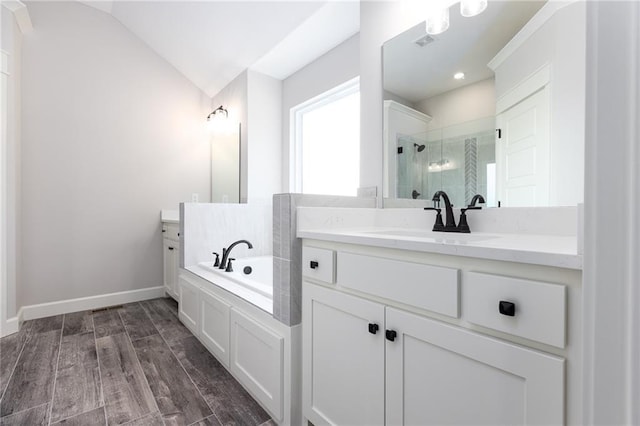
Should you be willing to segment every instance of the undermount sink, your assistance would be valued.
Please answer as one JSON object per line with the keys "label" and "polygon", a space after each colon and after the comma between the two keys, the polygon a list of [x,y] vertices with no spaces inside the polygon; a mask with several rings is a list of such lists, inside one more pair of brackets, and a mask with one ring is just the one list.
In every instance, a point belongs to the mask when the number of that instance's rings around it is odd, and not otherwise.
{"label": "undermount sink", "polygon": [[453,244],[480,242],[497,238],[497,236],[487,235],[478,235],[461,233],[443,232],[435,232],[430,230],[412,229],[397,229],[393,230],[387,230],[367,231],[368,234],[382,235],[391,237],[396,236],[405,238],[407,237],[433,240],[437,242]]}

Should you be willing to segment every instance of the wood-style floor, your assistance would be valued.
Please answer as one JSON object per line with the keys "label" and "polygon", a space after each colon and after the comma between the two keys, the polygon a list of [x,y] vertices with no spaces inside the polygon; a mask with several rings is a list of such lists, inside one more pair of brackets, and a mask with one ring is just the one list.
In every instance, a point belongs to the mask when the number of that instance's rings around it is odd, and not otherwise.
{"label": "wood-style floor", "polygon": [[5,425],[153,425],[274,425],[268,415],[178,319],[177,304],[171,299],[156,299],[96,312],[86,311],[29,321],[25,322],[18,333],[0,339],[0,424]]}

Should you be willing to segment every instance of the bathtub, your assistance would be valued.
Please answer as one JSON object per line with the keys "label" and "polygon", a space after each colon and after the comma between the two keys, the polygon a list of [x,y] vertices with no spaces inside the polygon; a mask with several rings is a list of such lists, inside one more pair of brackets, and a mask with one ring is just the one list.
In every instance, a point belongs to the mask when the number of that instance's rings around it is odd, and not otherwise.
{"label": "bathtub", "polygon": [[215,285],[224,289],[242,298],[268,312],[272,314],[273,308],[273,256],[258,256],[260,257],[239,258],[232,262],[233,272],[228,272],[213,267],[212,262],[205,262],[189,267],[185,268]]}

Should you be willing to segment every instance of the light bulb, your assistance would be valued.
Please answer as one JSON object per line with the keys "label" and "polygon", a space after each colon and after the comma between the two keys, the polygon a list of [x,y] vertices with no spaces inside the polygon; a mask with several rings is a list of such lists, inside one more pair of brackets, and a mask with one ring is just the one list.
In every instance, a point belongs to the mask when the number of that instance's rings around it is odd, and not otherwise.
{"label": "light bulb", "polygon": [[472,17],[477,15],[481,13],[486,9],[488,4],[488,0],[461,0],[460,5],[460,12],[462,16],[467,17]]}
{"label": "light bulb", "polygon": [[449,8],[445,8],[440,10],[434,10],[428,13],[426,20],[426,32],[431,35],[441,34],[449,28]]}

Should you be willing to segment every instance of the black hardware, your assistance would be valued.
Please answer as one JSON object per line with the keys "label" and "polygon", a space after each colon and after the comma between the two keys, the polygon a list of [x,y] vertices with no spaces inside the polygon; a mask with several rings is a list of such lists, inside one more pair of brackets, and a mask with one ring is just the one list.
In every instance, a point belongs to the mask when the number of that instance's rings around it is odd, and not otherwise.
{"label": "black hardware", "polygon": [[502,135],[502,129],[496,129],[496,130],[498,134],[498,139],[501,139]]}
{"label": "black hardware", "polygon": [[180,233],[178,233],[177,236],[180,237]]}
{"label": "black hardware", "polygon": [[500,301],[499,304],[499,310],[500,314],[507,316],[515,316],[515,303],[506,301]]}
{"label": "black hardware", "polygon": [[173,249],[174,251],[174,247],[168,247],[168,249],[172,251]]}
{"label": "black hardware", "polygon": [[165,233],[167,231],[164,229],[162,229],[162,233]]}
{"label": "black hardware", "polygon": [[319,264],[317,261],[310,261],[310,267],[311,269],[315,269],[318,268]]}
{"label": "black hardware", "polygon": [[369,323],[368,325],[368,329],[369,333],[373,334],[375,335],[379,329],[379,325],[374,323]]}
{"label": "black hardware", "polygon": [[403,147],[399,147],[398,146],[397,151],[398,154],[402,154],[403,152]]}
{"label": "black hardware", "polygon": [[216,256],[213,266],[214,267],[218,267],[219,265],[219,254],[215,252],[212,252],[212,254]]}
{"label": "black hardware", "polygon": [[231,258],[227,259],[227,265],[225,271],[226,272],[233,272],[232,261],[236,260],[234,259],[236,258]]}
{"label": "black hardware", "polygon": [[434,207],[439,207],[440,200],[443,199],[445,204],[446,222],[444,226],[442,224],[442,217],[438,214],[436,218],[436,223],[434,224],[433,231],[442,232],[458,232],[455,221],[453,210],[453,206],[450,202],[448,195],[443,191],[437,191],[434,195],[432,199],[434,203]]}
{"label": "black hardware", "polygon": [[223,253],[221,261],[219,267],[219,269],[225,269],[227,265],[226,264],[230,253],[233,248],[237,245],[243,243],[247,245],[249,249],[253,249],[253,246],[249,241],[245,240],[238,240],[230,245],[227,249],[223,248]]}
{"label": "black hardware", "polygon": [[250,266],[245,266],[243,269],[243,273],[246,275],[248,275],[252,273],[252,267]]}
{"label": "black hardware", "polygon": [[417,191],[418,190],[413,190],[412,193],[412,199],[416,199],[422,194]]}
{"label": "black hardware", "polygon": [[385,336],[387,340],[392,341],[394,341],[397,335],[396,331],[392,330],[386,330],[385,332]]}
{"label": "black hardware", "polygon": [[467,222],[466,213],[467,210],[472,210],[481,209],[481,206],[476,206],[476,203],[485,203],[483,196],[479,194],[475,194],[472,198],[470,203],[467,208],[461,209],[460,219],[458,226],[458,232],[463,233],[470,233],[470,229]]}

